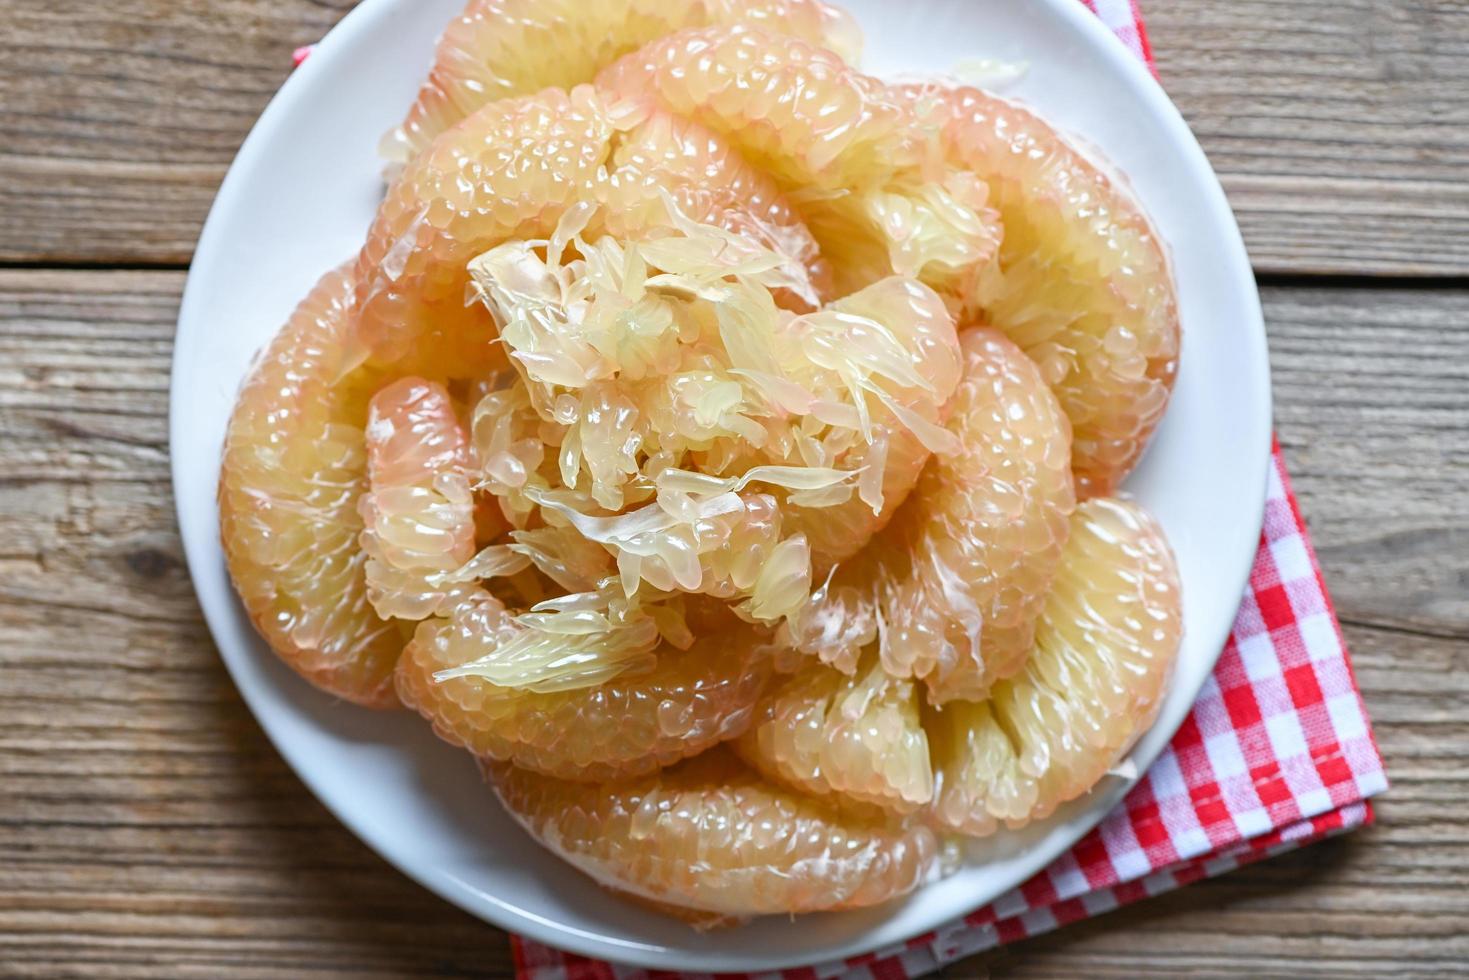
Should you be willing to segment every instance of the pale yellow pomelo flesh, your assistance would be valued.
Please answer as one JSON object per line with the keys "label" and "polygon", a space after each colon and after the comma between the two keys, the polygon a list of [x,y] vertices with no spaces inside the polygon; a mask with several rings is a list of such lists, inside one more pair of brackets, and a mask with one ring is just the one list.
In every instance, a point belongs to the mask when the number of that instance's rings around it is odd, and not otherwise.
{"label": "pale yellow pomelo flesh", "polygon": [[367,557],[356,540],[362,527],[357,504],[366,487],[367,452],[364,432],[370,396],[381,377],[358,371],[339,383],[353,291],[351,276],[340,270],[326,274],[263,353],[241,391],[226,432],[219,488],[221,539],[232,580],[253,622],[278,656],[323,690],[356,703],[382,707],[395,705],[391,671],[406,639],[395,626],[380,619],[368,601],[364,567]]}
{"label": "pale yellow pomelo flesh", "polygon": [[550,87],[567,89],[593,80],[599,69],[650,42],[680,29],[744,22],[775,32],[799,36],[853,59],[861,40],[847,14],[818,0],[598,0],[473,0],[449,26],[439,42],[431,72],[404,122],[384,139],[383,152],[389,159],[404,163],[420,153],[441,133],[491,101],[533,94]]}
{"label": "pale yellow pomelo flesh", "polygon": [[930,727],[940,788],[933,812],[938,824],[964,834],[984,835],[1003,825],[1015,827],[1049,815],[1057,806],[1090,790],[1156,716],[1182,635],[1181,595],[1174,558],[1157,522],[1137,505],[1111,498],[1095,498],[1077,507],[1056,584],[1047,598],[1036,631],[1035,648],[1020,675],[997,684],[988,701],[947,704]]}
{"label": "pale yellow pomelo flesh", "polygon": [[504,366],[504,354],[493,342],[496,328],[488,312],[478,305],[466,305],[467,263],[479,253],[506,240],[548,237],[561,215],[574,203],[592,198],[611,148],[612,124],[603,104],[588,87],[569,92],[552,89],[533,95],[489,104],[443,135],[409,164],[388,191],[355,264],[355,317],[352,356],[408,373],[434,375],[449,370],[462,377],[475,377]]}
{"label": "pale yellow pomelo flesh", "polygon": [[366,431],[368,490],[358,505],[365,526],[359,542],[368,556],[365,569],[369,599],[381,617],[419,620],[456,602],[460,589],[441,579],[473,558],[476,533],[474,503],[468,478],[470,463],[468,438],[455,413],[449,393],[441,384],[410,376],[384,387],[372,397]]}
{"label": "pale yellow pomelo flesh", "polygon": [[585,85],[567,92],[557,89],[489,104],[444,133],[408,165],[389,190],[356,261],[356,308],[350,356],[404,373],[475,378],[506,366],[493,317],[481,304],[470,302],[469,261],[504,242],[547,240],[573,207],[585,211],[589,238],[608,232],[619,238],[645,238],[671,225],[670,201],[691,219],[757,237],[797,263],[809,263],[818,280],[822,276],[814,241],[775,183],[743,158],[728,139],[696,122],[652,111],[636,119],[614,119],[606,99]]}
{"label": "pale yellow pomelo flesh", "polygon": [[990,329],[965,331],[959,338],[961,379],[948,406],[947,429],[957,449],[934,455],[890,525],[821,587],[790,632],[797,647],[844,671],[852,671],[862,648],[875,643],[884,668],[894,677],[921,679],[929,702],[983,698],[996,680],[1018,672],[1030,650],[1035,620],[1058,567],[1074,501],[1069,459],[1070,425],[1033,363],[999,332]]}
{"label": "pale yellow pomelo flesh", "polygon": [[941,851],[933,832],[923,825],[906,826],[845,812],[832,803],[784,790],[766,782],[725,750],[716,750],[642,779],[597,784],[565,782],[506,766],[491,768],[491,779],[506,808],[539,842],[600,883],[659,902],[730,916],[796,913],[877,905],[912,891],[934,873]]}
{"label": "pale yellow pomelo flesh", "polygon": [[923,677],[932,702],[983,698],[995,681],[1018,671],[1030,649],[1034,623],[1058,569],[1074,503],[1070,458],[1070,424],[1032,362],[1010,341],[994,330],[970,330],[961,336],[964,372],[947,427],[962,448],[953,455],[934,457],[884,543],[894,542],[892,553],[882,553],[882,611],[887,627],[881,643],[883,663],[894,675]]}
{"label": "pale yellow pomelo flesh", "polygon": [[770,778],[809,793],[832,794],[876,805],[900,814],[913,812],[929,802],[934,791],[927,736],[921,725],[918,691],[913,681],[889,676],[873,658],[851,678],[819,662],[811,662],[772,689],[757,705],[754,725],[736,743],[739,754]]}
{"label": "pale yellow pomelo flesh", "polygon": [[997,259],[980,278],[977,297],[986,321],[1002,330],[1033,358],[1057,393],[1074,429],[1073,462],[1080,499],[1111,494],[1136,464],[1167,406],[1179,363],[1180,329],[1175,288],[1165,247],[1128,188],[1033,113],[975,89],[942,90],[912,86],[902,90],[940,135],[951,159],[988,182],[1005,231]]}
{"label": "pale yellow pomelo flesh", "polygon": [[[444,739],[483,758],[510,761],[518,766],[568,780],[601,780],[639,776],[703,751],[742,732],[751,722],[753,707],[770,673],[770,652],[759,636],[748,628],[733,628],[697,641],[686,652],[664,644],[650,669],[619,675],[595,686],[543,693],[499,687],[479,677],[465,676],[436,681],[435,672],[458,666],[467,655],[454,647],[452,622],[440,619],[424,622],[398,664],[395,684],[403,703],[418,710]],[[516,628],[496,601],[483,596],[472,601],[493,626],[509,633]]]}
{"label": "pale yellow pomelo flesh", "polygon": [[675,32],[614,63],[599,74],[596,83],[618,116],[634,119],[659,110],[695,120],[731,141],[738,151],[790,193],[830,268],[835,296],[843,296],[892,275],[906,276],[955,294],[957,306],[972,305],[972,283],[980,268],[991,263],[1000,236],[988,188],[958,167],[948,165],[910,105],[878,80],[854,70],[833,53],[799,38],[740,25]]}

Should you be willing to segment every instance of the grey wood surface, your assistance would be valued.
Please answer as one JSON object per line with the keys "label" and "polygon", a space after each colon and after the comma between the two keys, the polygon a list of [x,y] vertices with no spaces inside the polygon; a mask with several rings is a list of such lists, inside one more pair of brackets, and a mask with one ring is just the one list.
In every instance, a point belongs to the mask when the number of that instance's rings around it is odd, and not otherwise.
{"label": "grey wood surface", "polygon": [[[223,168],[284,71],[291,45],[317,37],[349,6],[341,0],[230,0],[223,2],[0,0],[0,497],[0,977],[508,976],[512,968],[504,935],[423,892],[350,836],[288,771],[234,692],[205,631],[183,565],[168,482],[167,381],[182,269]],[[1165,80],[1221,170],[1263,273],[1279,431],[1394,783],[1374,827],[949,967],[949,976],[1461,975],[1469,968],[1469,445],[1469,287],[1469,73],[1469,5],[1448,0],[1408,3],[1156,1],[1147,8]]]}
{"label": "grey wood surface", "polygon": [[[1259,270],[1272,273],[1469,275],[1469,6],[1461,0],[1232,0],[1155,0],[1146,9],[1163,78],[1222,175]],[[5,36],[0,83],[0,260],[32,262],[186,264],[212,196],[245,131],[288,72],[290,47],[318,39],[351,4],[350,0],[111,0],[0,0]]]}

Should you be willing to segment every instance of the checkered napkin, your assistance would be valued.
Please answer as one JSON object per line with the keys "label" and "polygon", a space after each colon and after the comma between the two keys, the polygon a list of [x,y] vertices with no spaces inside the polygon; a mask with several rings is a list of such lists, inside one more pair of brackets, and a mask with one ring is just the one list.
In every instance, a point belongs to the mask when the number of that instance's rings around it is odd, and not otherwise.
{"label": "checkered napkin", "polygon": [[[1175,737],[1124,801],[1073,849],[1025,884],[965,917],[900,945],[856,958],[760,975],[725,975],[732,980],[908,980],[1001,944],[1028,937],[1368,824],[1373,816],[1369,798],[1387,788],[1386,778],[1325,585],[1276,444],[1273,448],[1263,531],[1248,587],[1218,665]],[[676,974],[646,971],[592,960],[512,935],[519,980],[687,980]],[[1134,0],[1081,0],[1150,68],[1153,57],[1140,12]],[[311,53],[309,45],[293,53],[297,65]]]}

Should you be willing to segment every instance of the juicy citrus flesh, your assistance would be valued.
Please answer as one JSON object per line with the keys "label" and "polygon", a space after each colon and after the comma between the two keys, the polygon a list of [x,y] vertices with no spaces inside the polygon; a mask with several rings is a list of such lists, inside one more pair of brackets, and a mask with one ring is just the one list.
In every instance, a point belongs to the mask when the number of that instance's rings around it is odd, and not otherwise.
{"label": "juicy citrus flesh", "polygon": [[880,397],[868,408],[875,437],[870,441],[860,437],[860,431],[847,430],[846,446],[836,439],[828,439],[819,454],[808,443],[795,439],[777,441],[765,454],[774,464],[809,465],[814,455],[823,465],[864,475],[857,492],[842,504],[819,507],[794,506],[789,513],[789,527],[806,535],[819,570],[855,555],[888,522],[913,489],[936,444],[895,414],[902,409],[937,427],[941,424],[960,380],[960,350],[953,320],[939,295],[914,279],[892,276],[827,305],[826,310],[841,329],[822,342],[833,347],[868,345],[864,332],[876,323],[896,337],[912,367],[912,378],[880,378],[878,384],[892,404]]}
{"label": "juicy citrus flesh", "polygon": [[353,285],[350,275],[340,270],[329,272],[305,299],[261,357],[242,388],[227,429],[219,487],[221,538],[231,576],[248,614],[275,653],[313,683],[336,696],[375,707],[395,704],[391,680],[394,662],[405,640],[396,628],[380,619],[368,601],[364,567],[367,557],[356,540],[363,525],[357,505],[366,487],[367,450],[364,429],[374,384],[382,379],[363,372],[344,384],[336,384],[348,331]]}
{"label": "juicy citrus flesh", "polygon": [[1080,498],[1111,494],[1134,467],[1167,405],[1179,362],[1180,330],[1174,285],[1164,245],[1122,180],[1112,177],[1036,115],[1019,106],[971,88],[944,91],[921,87],[904,90],[936,127],[951,158],[983,178],[991,189],[1005,231],[997,262],[986,269],[977,289],[986,322],[1001,328],[1035,360],[1059,396],[1074,428],[1073,461]]}
{"label": "juicy citrus flesh", "polygon": [[611,148],[612,123],[601,100],[586,86],[568,92],[551,88],[535,95],[491,103],[451,130],[411,162],[390,188],[356,260],[354,356],[411,373],[431,374],[449,365],[471,377],[504,364],[492,318],[481,308],[465,304],[468,262],[477,254],[508,239],[545,237],[567,207],[592,195]]}
{"label": "juicy citrus flesh", "polygon": [[942,787],[933,812],[940,825],[968,834],[987,834],[1004,824],[1014,828],[1050,814],[1057,806],[1086,792],[1098,782],[1156,716],[1182,633],[1181,599],[1175,562],[1159,524],[1135,504],[1111,498],[1095,498],[1077,507],[1060,571],[1037,624],[1034,650],[1020,675],[998,684],[986,702],[947,705],[934,726],[935,760]]}
{"label": "juicy citrus flesh", "polygon": [[510,767],[492,769],[492,783],[507,809],[536,839],[597,881],[647,899],[736,917],[862,907],[879,904],[910,891],[934,874],[942,852],[935,835],[923,824],[902,825],[846,812],[827,801],[783,790],[764,780],[723,750],[716,750],[644,778],[608,784],[562,782]]}
{"label": "juicy citrus flesh", "polygon": [[830,262],[838,293],[851,292],[893,273],[917,277],[936,288],[962,283],[991,261],[1000,236],[985,184],[948,165],[924,132],[911,105],[878,80],[849,68],[838,55],[797,38],[743,25],[676,32],[616,62],[599,74],[597,83],[620,114],[633,118],[660,109],[696,120],[732,140],[739,151],[802,199],[802,213]]}
{"label": "juicy citrus flesh", "polygon": [[[953,448],[939,421],[958,379],[958,346],[952,317],[939,294],[911,278],[891,277],[809,313],[778,307],[780,289],[810,290],[805,268],[773,248],[674,216],[680,227],[663,236],[633,243],[584,238],[588,214],[560,224],[544,257],[521,242],[496,247],[472,261],[470,272],[500,325],[501,340],[520,374],[476,407],[476,432],[484,432],[487,482],[508,501],[508,514],[523,524],[535,517],[602,545],[614,559],[624,592],[680,590],[738,601],[751,620],[774,625],[802,602],[813,567],[858,550],[901,504],[933,448]],[[637,316],[638,332],[628,336],[627,318]],[[562,237],[576,257],[565,259]]]}
{"label": "juicy citrus flesh", "polygon": [[441,133],[488,103],[552,88],[569,89],[592,80],[599,69],[646,44],[680,29],[749,22],[777,33],[801,37],[855,58],[861,40],[846,13],[816,0],[613,0],[591,4],[576,0],[473,0],[446,30],[439,43],[431,71],[405,121],[384,139],[383,152],[390,159],[406,163],[428,146]]}
{"label": "juicy citrus flesh", "polygon": [[[453,649],[454,624],[442,618],[424,621],[398,663],[395,684],[403,703],[419,711],[443,738],[483,758],[503,761],[563,779],[598,781],[644,775],[738,735],[750,724],[755,703],[770,674],[769,648],[750,629],[734,629],[699,639],[683,652],[668,643],[658,649],[655,665],[640,673],[625,674],[600,685],[543,693],[503,687],[471,675],[436,681],[434,673],[463,664],[466,654]],[[471,602],[503,632],[518,629],[498,601],[483,595]]]}
{"label": "juicy citrus flesh", "polygon": [[356,262],[357,284],[352,356],[401,371],[474,378],[504,365],[493,317],[479,304],[466,302],[469,260],[504,242],[546,239],[574,205],[598,205],[590,233],[605,231],[621,238],[641,237],[668,224],[666,195],[691,217],[768,240],[796,261],[814,259],[815,243],[771,179],[742,158],[726,139],[693,121],[658,112],[614,116],[609,100],[586,84],[568,91],[551,88],[537,94],[490,103],[446,132],[403,170],[380,208]]}
{"label": "juicy citrus flesh", "polygon": [[619,136],[609,160],[610,173],[601,191],[603,232],[620,240],[637,240],[668,224],[666,193],[684,213],[738,235],[761,241],[809,267],[808,274],[820,284],[828,274],[819,263],[819,248],[810,233],[774,180],[742,157],[728,140],[686,117],[656,112]]}
{"label": "juicy citrus flesh", "polygon": [[365,568],[369,600],[381,617],[419,620],[458,601],[461,591],[442,579],[473,557],[476,531],[473,500],[467,476],[470,466],[468,438],[457,418],[449,393],[442,385],[410,376],[380,389],[371,400],[366,431],[369,491],[360,499],[359,510],[365,526],[359,541],[368,558]]}
{"label": "juicy citrus flesh", "polygon": [[945,834],[982,834],[1038,818],[1094,785],[1152,716],[1180,635],[1176,573],[1160,531],[1138,507],[1107,497],[1138,457],[1169,396],[1179,341],[1167,261],[1146,219],[1115,182],[1029,113],[974,91],[889,86],[850,67],[851,23],[816,0],[706,0],[680,3],[475,0],[442,41],[434,75],[389,151],[401,165],[357,258],[308,297],[247,382],[229,429],[219,498],[227,558],[246,607],[273,648],[315,684],[359,703],[413,707],[447,740],[480,757],[506,805],[541,842],[612,889],[706,927],[751,915],[871,905],[903,894],[945,869]]}
{"label": "juicy citrus flesh", "polygon": [[737,742],[738,753],[768,777],[809,793],[837,794],[904,814],[914,812],[932,800],[933,784],[927,736],[921,725],[918,693],[912,680],[890,676],[873,657],[865,669],[850,677],[821,663],[811,663],[770,692],[757,706],[754,726]]}
{"label": "juicy citrus flesh", "polygon": [[970,330],[962,338],[965,372],[947,425],[963,447],[959,453],[934,460],[893,529],[895,547],[880,578],[888,582],[881,606],[887,626],[881,645],[884,667],[898,676],[914,675],[924,679],[932,702],[983,698],[992,683],[1019,670],[1031,648],[1034,622],[1058,568],[1074,503],[1070,464],[1070,425],[1033,363],[1011,342],[993,330]]}
{"label": "juicy citrus flesh", "polygon": [[970,329],[959,336],[962,377],[947,407],[947,427],[960,449],[933,457],[891,524],[849,563],[837,567],[788,629],[794,645],[849,674],[866,648],[874,645],[888,674],[922,679],[929,702],[983,698],[995,681],[1019,671],[1031,649],[1035,620],[1058,567],[1074,503],[1069,454],[1070,424],[1035,366],[1012,342],[993,329]]}

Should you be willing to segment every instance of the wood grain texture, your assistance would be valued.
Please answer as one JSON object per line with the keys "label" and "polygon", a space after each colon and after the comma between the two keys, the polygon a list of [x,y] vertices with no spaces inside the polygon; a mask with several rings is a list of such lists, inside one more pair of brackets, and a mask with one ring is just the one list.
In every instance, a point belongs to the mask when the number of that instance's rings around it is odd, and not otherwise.
{"label": "wood grain texture", "polygon": [[[1469,6],[1461,0],[1378,3],[1371,0],[1168,0],[1146,6],[1164,81],[1210,154],[1237,211],[1257,267],[1266,272],[1384,273],[1443,276],[1469,274]],[[251,124],[289,70],[291,48],[317,39],[352,5],[351,0],[113,0],[0,0],[0,19],[7,27],[0,73],[0,261],[26,262],[185,264],[222,175]]]}
{"label": "wood grain texture", "polygon": [[0,0],[0,21],[6,25],[0,69],[0,215],[0,260],[186,264],[223,173],[258,115],[289,72],[292,48],[317,40],[354,4],[349,0],[223,0],[125,0],[104,4],[79,0]]}
{"label": "wood grain texture", "polygon": [[1369,0],[1236,0],[1143,3],[1163,83],[1195,131],[1220,176],[1237,213],[1257,269],[1268,272],[1437,275],[1462,275],[1469,270],[1469,6],[1461,0],[1422,0],[1382,3]]}
{"label": "wood grain texture", "polygon": [[[511,976],[504,935],[420,890],[350,836],[286,768],[236,695],[203,627],[185,571],[170,498],[166,448],[167,374],[181,272],[0,270],[0,804],[0,975],[11,977],[303,977]],[[1346,627],[1346,635],[1394,782],[1375,827],[950,967],[945,976],[1454,975],[1469,961],[1469,768],[1469,547],[1469,383],[1469,293],[1420,289],[1267,289],[1280,432]]]}

